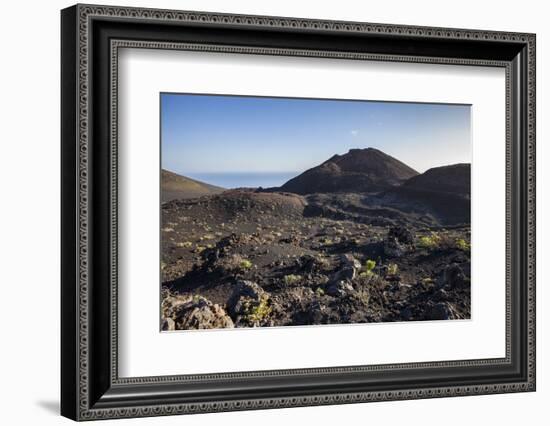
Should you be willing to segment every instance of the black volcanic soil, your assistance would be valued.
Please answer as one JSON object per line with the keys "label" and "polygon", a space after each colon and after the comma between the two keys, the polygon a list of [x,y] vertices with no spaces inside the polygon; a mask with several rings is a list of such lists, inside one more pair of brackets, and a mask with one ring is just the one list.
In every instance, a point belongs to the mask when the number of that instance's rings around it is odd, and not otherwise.
{"label": "black volcanic soil", "polygon": [[[304,195],[270,191],[241,190],[190,199],[173,200],[162,204],[162,244],[163,330],[198,328],[240,327],[457,319],[470,319],[470,222],[451,217],[418,201],[409,202],[404,195],[379,192],[316,193]],[[426,189],[433,198],[444,192],[437,186]],[[415,180],[416,172],[406,171]]]}

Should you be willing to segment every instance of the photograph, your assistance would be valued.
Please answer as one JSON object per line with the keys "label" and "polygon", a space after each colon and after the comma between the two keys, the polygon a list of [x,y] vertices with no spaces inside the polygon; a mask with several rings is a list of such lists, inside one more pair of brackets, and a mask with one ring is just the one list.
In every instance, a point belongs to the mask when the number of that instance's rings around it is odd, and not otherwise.
{"label": "photograph", "polygon": [[[35,321],[54,314],[59,343],[49,358],[35,364],[52,377],[43,380],[39,370],[13,380],[8,388],[22,388],[22,404],[14,404],[13,419],[33,413],[24,406],[29,389],[42,399],[34,405],[76,421],[140,418],[207,414],[219,424],[219,416],[255,416],[253,423],[273,423],[273,409],[308,407],[329,425],[364,406],[373,420],[422,420],[428,402],[433,419],[461,411],[456,424],[475,423],[480,411],[498,413],[493,421],[503,425],[539,419],[546,394],[541,394],[536,331],[546,334],[545,321],[537,321],[536,261],[549,238],[537,238],[537,192],[544,191],[544,177],[537,182],[537,126],[537,81],[540,47],[550,33],[540,12],[521,18],[521,7],[495,14],[495,7],[473,14],[469,7],[454,9],[452,19],[436,7],[413,8],[417,15],[378,10],[334,4],[334,9],[207,6],[206,10],[175,10],[156,4],[127,6],[85,4],[65,5],[53,26],[45,9],[34,26],[55,42],[50,53],[41,42],[28,65],[58,57],[50,73],[56,84],[31,85],[34,99],[58,100],[61,108],[49,108],[32,119],[24,112],[10,140],[21,140],[21,129],[39,129],[38,155],[29,155],[29,144],[15,143],[22,155],[9,155],[16,176],[32,176],[32,185],[7,185],[30,200],[30,208],[15,207],[16,217],[27,211],[35,217],[4,222],[32,224],[57,236],[22,238],[20,227],[12,226],[17,242],[10,250],[24,261],[10,282],[19,283],[30,241],[60,242],[56,260],[37,256],[59,274],[60,293],[40,284],[27,299],[45,306],[48,314],[28,316]],[[36,206],[51,205],[55,227],[40,222]],[[21,304],[14,303],[15,335],[37,324],[21,324]],[[40,190],[30,198],[21,188],[36,187],[36,172],[46,163],[48,173],[40,172]],[[39,332],[27,352],[56,339]],[[48,128],[60,137],[60,149],[44,143]],[[16,102],[27,107],[29,96],[21,96],[20,84],[12,84]],[[21,300],[21,286],[7,285],[18,290],[5,300]],[[57,195],[45,191],[50,171]],[[536,240],[544,240],[538,255]]]}
{"label": "photograph", "polygon": [[161,327],[162,331],[231,328],[471,319],[470,251],[471,111],[471,105],[352,100],[160,93],[161,196],[160,263],[161,287]]}

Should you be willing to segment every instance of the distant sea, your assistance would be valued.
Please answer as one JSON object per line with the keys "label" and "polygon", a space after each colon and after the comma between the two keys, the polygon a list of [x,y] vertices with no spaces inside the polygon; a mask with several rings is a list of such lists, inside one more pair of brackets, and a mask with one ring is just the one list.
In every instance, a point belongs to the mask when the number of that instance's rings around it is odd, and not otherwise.
{"label": "distant sea", "polygon": [[245,188],[254,188],[261,187],[265,188],[272,187],[277,187],[282,185],[292,178],[301,173],[299,172],[282,172],[248,173],[233,172],[229,173],[192,173],[184,175],[194,179],[206,183],[228,189],[247,187]]}

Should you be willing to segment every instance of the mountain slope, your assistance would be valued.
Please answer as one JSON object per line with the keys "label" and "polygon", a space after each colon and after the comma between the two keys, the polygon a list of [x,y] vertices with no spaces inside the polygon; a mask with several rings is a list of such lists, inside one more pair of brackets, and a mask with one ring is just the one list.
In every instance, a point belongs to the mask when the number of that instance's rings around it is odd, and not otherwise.
{"label": "mountain slope", "polygon": [[301,194],[345,192],[374,192],[384,190],[399,184],[412,177],[418,175],[416,171],[400,161],[374,148],[352,149],[344,155],[335,155],[320,165],[308,170],[287,182],[279,190]]}
{"label": "mountain slope", "polygon": [[470,164],[457,164],[433,168],[420,175],[411,178],[398,187],[392,188],[380,195],[380,202],[385,205],[397,208],[404,211],[422,212],[433,216],[444,224],[451,224],[468,223],[470,219],[470,198],[471,168]]}
{"label": "mountain slope", "polygon": [[453,193],[457,195],[470,196],[470,188],[471,180],[470,173],[471,169],[470,164],[462,163],[458,164],[431,168],[424,173],[414,177],[406,181],[403,186],[412,189]]}
{"label": "mountain slope", "polygon": [[177,174],[163,169],[161,171],[161,201],[164,202],[176,199],[184,199],[200,197],[200,196],[217,194],[223,192],[225,189],[189,178]]}

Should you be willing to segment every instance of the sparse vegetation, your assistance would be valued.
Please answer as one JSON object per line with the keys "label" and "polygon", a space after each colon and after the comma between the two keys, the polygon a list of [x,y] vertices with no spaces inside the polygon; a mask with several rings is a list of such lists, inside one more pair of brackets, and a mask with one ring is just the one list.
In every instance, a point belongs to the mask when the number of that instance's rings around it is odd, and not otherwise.
{"label": "sparse vegetation", "polygon": [[376,261],[369,259],[368,259],[365,264],[365,272],[370,273],[372,273],[374,270],[376,266]]}
{"label": "sparse vegetation", "polygon": [[399,271],[398,265],[395,263],[390,263],[387,268],[387,273],[390,275],[397,275]]}
{"label": "sparse vegetation", "polygon": [[418,246],[422,248],[429,249],[434,249],[438,247],[440,242],[440,238],[438,234],[434,233],[432,233],[429,235],[420,237],[418,242]]}
{"label": "sparse vegetation", "polygon": [[188,248],[192,247],[193,243],[190,241],[186,241],[184,242],[180,242],[176,243],[176,246],[182,248]]}
{"label": "sparse vegetation", "polygon": [[470,252],[470,249],[471,247],[469,242],[462,238],[458,238],[456,241],[456,247],[461,250],[468,252]]}
{"label": "sparse vegetation", "polygon": [[272,311],[269,301],[268,297],[264,295],[260,299],[259,303],[255,304],[247,302],[245,308],[245,316],[247,321],[251,323],[258,323],[264,320]]}
{"label": "sparse vegetation", "polygon": [[443,232],[439,233],[433,232],[429,235],[420,237],[417,245],[422,248],[429,249],[436,249],[447,250],[458,249],[466,252],[470,252],[470,243],[465,238],[459,237],[454,236],[448,233]]}
{"label": "sparse vegetation", "polygon": [[253,265],[251,261],[247,259],[242,259],[239,264],[240,269],[242,270],[246,270],[251,269]]}
{"label": "sparse vegetation", "polygon": [[296,283],[300,281],[302,277],[300,275],[290,274],[289,275],[285,275],[283,279],[285,284],[287,285],[291,285]]}

